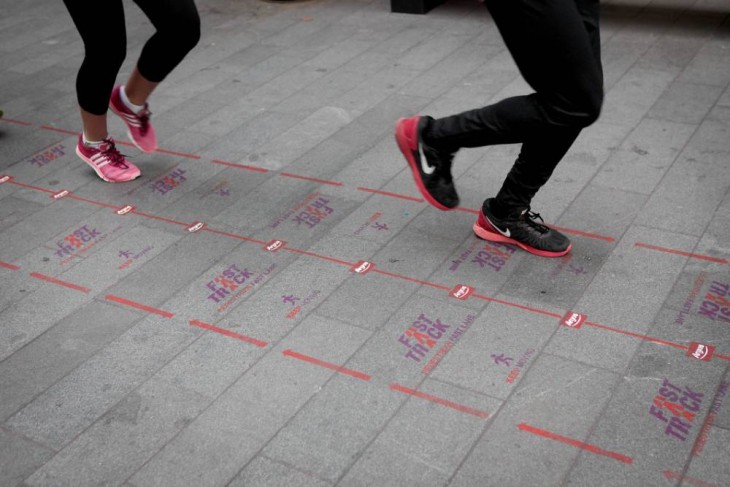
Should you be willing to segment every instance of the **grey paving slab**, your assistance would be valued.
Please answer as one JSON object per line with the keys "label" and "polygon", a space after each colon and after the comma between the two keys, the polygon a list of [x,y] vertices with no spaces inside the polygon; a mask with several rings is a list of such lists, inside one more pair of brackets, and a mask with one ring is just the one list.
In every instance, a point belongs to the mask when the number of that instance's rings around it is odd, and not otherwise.
{"label": "grey paving slab", "polygon": [[[245,374],[129,480],[136,486],[159,485],[193,482],[198,485],[225,485],[244,468],[295,413],[314,396],[320,397],[322,386],[332,378],[333,371],[280,355],[285,350],[291,349],[301,353],[318,353],[317,358],[341,364],[364,340],[363,332],[334,321],[318,318],[309,320],[283,343],[266,356]],[[337,346],[311,348],[312,343],[331,342]]]}
{"label": "grey paving slab", "polygon": [[[633,251],[635,241],[643,241],[652,234],[655,245],[670,247],[683,247],[675,243],[692,239],[681,235],[652,231],[647,228],[633,227],[624,237],[580,299],[570,311],[587,315],[588,321],[630,332],[641,334],[646,333],[680,273],[686,258],[678,255],[646,251]],[[561,327],[547,348],[550,352],[614,370],[622,370],[638,346],[638,340],[633,336],[584,325],[579,328]],[[665,275],[660,284],[658,275]]]}
{"label": "grey paving slab", "polygon": [[409,388],[416,388],[449,350],[448,342],[457,340],[457,329],[464,331],[475,318],[475,312],[452,303],[446,304],[420,296],[413,296],[401,308],[396,311],[388,322],[382,326],[372,338],[346,366],[369,373],[380,382],[387,384],[396,383]]}
{"label": "grey paving slab", "polygon": [[[641,122],[602,166],[592,183],[622,190],[645,194],[651,194],[669,169],[695,131],[698,126],[685,123],[678,123],[648,119]],[[650,113],[661,118],[663,109],[655,105]],[[684,118],[672,116],[668,118]],[[693,108],[697,104],[692,102]]]}
{"label": "grey paving slab", "polygon": [[96,423],[25,481],[28,486],[87,486],[103,484],[120,484],[153,453],[159,449],[177,430],[191,420],[205,403],[205,400],[191,391],[159,382],[153,381],[138,390],[127,395]]}
{"label": "grey paving slab", "polygon": [[[416,485],[445,485],[486,425],[487,419],[412,396],[391,420],[383,431],[369,446],[337,485],[389,485],[393,486]],[[426,380],[419,391],[441,397],[446,397],[457,403],[469,404],[481,413],[490,414],[499,408],[500,402],[494,399],[476,395],[433,380]]]}
{"label": "grey paving slab", "polygon": [[662,71],[633,67],[618,80],[613,88],[606,93],[601,118],[610,123],[627,124],[631,126],[639,122],[652,107],[660,95],[673,81],[674,75]]}
{"label": "grey paving slab", "polygon": [[5,420],[92,356],[110,342],[133,326],[140,316],[128,310],[97,302],[92,302],[62,319],[46,332],[0,363],[0,380],[4,392],[0,404],[0,418]]}
{"label": "grey paving slab", "polygon": [[648,117],[686,123],[700,123],[716,102],[723,88],[677,82],[672,84],[649,112]]}
{"label": "grey paving slab", "polygon": [[[334,481],[342,475],[353,462],[353,456],[364,448],[377,434],[405,399],[406,395],[400,395],[383,387],[372,386],[352,378],[337,376],[330,381],[276,436],[263,450],[264,455],[299,468],[304,468],[327,480]],[[352,415],[351,410],[356,407],[368,410],[368,415]],[[366,395],[361,394],[363,387],[370,389]]]}
{"label": "grey paving slab", "polygon": [[426,369],[432,378],[500,399],[506,400],[524,378],[557,327],[557,321],[551,317],[516,308],[492,303],[481,314],[471,313],[465,315],[453,325],[447,343],[451,343],[440,360],[437,354]]}
{"label": "grey paving slab", "polygon": [[[706,362],[687,358],[664,346],[646,343],[640,349],[587,442],[632,458],[633,462],[617,470],[614,459],[585,452],[581,454],[566,479],[567,485],[581,485],[597,483],[604,485],[666,485],[666,479],[662,474],[665,470],[679,471],[689,456],[713,400],[714,392],[722,372],[722,367],[713,367]],[[673,404],[683,404],[673,413],[669,412]]]}
{"label": "grey paving slab", "polygon": [[232,487],[244,487],[250,485],[270,486],[291,485],[295,485],[305,487],[324,487],[332,484],[316,477],[306,472],[303,472],[292,467],[272,460],[262,456],[259,456],[249,463],[245,469],[228,484]]}
{"label": "grey paving slab", "polygon": [[[158,255],[144,266],[136,269],[118,283],[106,289],[106,293],[142,303],[148,306],[154,306],[159,305],[175,294],[177,290],[184,288],[191,281],[228,253],[240,243],[236,240],[218,238],[213,234],[206,232],[198,232],[187,236]],[[181,233],[187,231],[181,228]],[[164,287],[158,284],[164,282]],[[184,261],[184,265],[179,264]]]}
{"label": "grey paving slab", "polygon": [[14,434],[0,427],[0,463],[4,466],[0,472],[0,484],[7,486],[15,486],[20,485],[23,480],[39,467],[53,457],[54,452],[49,449],[20,436]]}
{"label": "grey paving slab", "polygon": [[81,433],[148,378],[158,369],[193,341],[200,332],[194,327],[170,327],[165,317],[146,318],[105,347],[82,365],[60,380],[5,422],[9,428],[41,443],[59,449],[69,444]]}
{"label": "grey paving slab", "polygon": [[288,130],[279,135],[257,149],[258,156],[255,164],[268,169],[279,169],[286,166],[298,157],[301,152],[309,150],[350,122],[351,118],[348,113],[340,108],[326,106],[315,111]]}
{"label": "grey paving slab", "polygon": [[[3,325],[0,329],[0,358],[5,359],[26,344],[52,327],[55,323],[71,313],[77,308],[90,302],[92,298],[89,294],[80,291],[69,289],[49,283],[45,283],[33,292],[25,293],[23,298],[15,302],[3,310]],[[83,283],[73,283],[73,284],[85,287]]]}
{"label": "grey paving slab", "polygon": [[[519,423],[581,441],[587,437],[595,420],[609,399],[618,377],[609,372],[544,354],[521,383],[506,405],[502,407],[452,480],[450,485],[528,485],[532,484],[559,485],[572,462],[581,453],[576,447],[518,429]],[[519,442],[519,462],[511,461],[516,453],[506,446],[512,442]],[[484,465],[500,465],[499,469],[484,469]]]}
{"label": "grey paving slab", "polygon": [[728,454],[728,442],[730,433],[727,429],[711,428],[709,432],[709,438],[705,444],[702,454],[693,459],[684,477],[684,483],[689,484],[700,481],[711,484],[722,485],[730,476],[730,470],[724,460]]}
{"label": "grey paving slab", "polygon": [[[645,224],[667,229],[671,228],[676,229],[680,224],[683,233],[691,235],[701,235],[727,191],[728,177],[726,173],[714,171],[715,164],[707,164],[690,157],[680,156],[649,200],[641,213],[637,218],[636,223]],[[710,156],[718,160],[719,153],[715,153]],[[709,170],[714,176],[710,178],[706,177]]]}

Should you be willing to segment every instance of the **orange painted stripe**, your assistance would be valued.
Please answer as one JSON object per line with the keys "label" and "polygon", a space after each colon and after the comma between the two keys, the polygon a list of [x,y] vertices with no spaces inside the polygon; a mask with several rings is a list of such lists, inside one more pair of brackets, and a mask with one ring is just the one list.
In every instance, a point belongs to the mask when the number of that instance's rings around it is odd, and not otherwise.
{"label": "orange painted stripe", "polygon": [[18,186],[23,187],[50,194],[54,194],[57,192],[56,191],[28,184],[22,183],[17,182],[14,178],[6,182],[6,184],[12,184]]}
{"label": "orange painted stripe", "polygon": [[30,275],[35,278],[51,283],[72,289],[86,293],[90,292],[89,288],[72,283],[39,273],[35,272],[31,272]]}
{"label": "orange painted stripe", "polygon": [[7,118],[3,117],[4,118],[0,118],[0,122],[4,122],[25,126],[30,126],[34,124],[31,122],[21,121]]}
{"label": "orange painted stripe", "polygon": [[225,161],[219,160],[211,160],[211,163],[221,165],[238,168],[245,169],[251,171],[263,173],[269,172],[268,169],[247,165],[233,163]]}
{"label": "orange painted stripe", "polygon": [[636,242],[634,245],[638,247],[644,248],[661,252],[674,254],[696,259],[697,259],[724,264],[728,264],[728,260],[690,252],[672,249]]}
{"label": "orange painted stripe", "polygon": [[477,294],[472,294],[471,297],[472,297],[513,307],[540,314],[557,318],[562,318],[562,315],[560,314],[548,311],[533,307],[499,299]]}
{"label": "orange painted stripe", "polygon": [[601,235],[583,231],[569,228],[554,226],[556,225],[547,225],[550,227],[563,232],[566,233],[583,237],[601,240],[608,242],[614,242],[615,238],[608,236]]}
{"label": "orange painted stripe", "polygon": [[20,269],[20,266],[6,262],[2,261],[0,261],[0,267],[5,268],[10,270],[14,270],[16,271]]}
{"label": "orange painted stripe", "polygon": [[295,358],[303,361],[324,367],[335,371],[342,374],[347,375],[366,381],[370,380],[372,376],[328,362],[287,349],[282,352],[284,356]]}
{"label": "orange painted stripe", "polygon": [[245,335],[233,332],[229,330],[196,320],[191,320],[189,323],[194,326],[210,331],[246,342],[254,345],[258,347],[263,348],[267,346],[267,342],[255,339]]}
{"label": "orange painted stripe", "polygon": [[62,133],[70,135],[77,135],[80,133],[78,132],[59,128],[47,125],[41,125],[41,129]]}
{"label": "orange painted stripe", "polygon": [[260,240],[229,232],[214,229],[206,227],[201,230],[208,232],[221,235],[240,240],[257,243],[262,245],[266,242]]}
{"label": "orange painted stripe", "polygon": [[688,346],[683,345],[661,339],[638,333],[628,331],[594,322],[587,321],[582,324],[584,325],[599,328],[630,336],[655,343],[685,350],[687,350]]}
{"label": "orange painted stripe", "polygon": [[286,177],[315,182],[336,186],[343,186],[343,183],[339,182],[326,180],[318,178],[311,177],[294,174],[286,172],[281,172],[280,175]]}
{"label": "orange painted stripe", "polygon": [[99,206],[107,207],[109,208],[118,209],[118,205],[114,205],[82,197],[75,194],[69,194],[68,197],[79,201],[85,202]]}
{"label": "orange painted stripe", "polygon": [[171,318],[175,315],[173,313],[156,308],[152,307],[133,301],[113,295],[107,295],[104,299],[135,308],[143,311],[161,316],[167,318]]}
{"label": "orange painted stripe", "polygon": [[537,435],[573,446],[590,452],[608,457],[622,462],[628,464],[632,464],[633,460],[631,457],[618,453],[600,448],[594,445],[570,438],[545,430],[534,427],[525,423],[519,423],[518,429]]}
{"label": "orange painted stripe", "polygon": [[404,393],[416,397],[430,401],[456,410],[482,418],[488,418],[490,413],[476,409],[435,396],[428,394],[394,383],[389,386],[391,390]]}
{"label": "orange painted stripe", "polygon": [[432,287],[448,291],[452,289],[452,288],[431,282],[409,277],[402,275],[389,272],[378,268],[375,268],[371,271],[399,279],[408,281],[413,282],[418,284]]}
{"label": "orange painted stripe", "polygon": [[160,148],[159,147],[156,151],[156,152],[168,154],[187,158],[198,160],[202,157],[198,155],[179,152],[174,151]]}

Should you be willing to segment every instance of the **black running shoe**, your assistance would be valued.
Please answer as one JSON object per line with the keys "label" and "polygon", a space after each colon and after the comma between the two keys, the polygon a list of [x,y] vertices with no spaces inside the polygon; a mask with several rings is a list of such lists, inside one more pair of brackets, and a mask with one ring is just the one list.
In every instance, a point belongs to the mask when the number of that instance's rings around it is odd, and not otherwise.
{"label": "black running shoe", "polygon": [[480,238],[493,241],[515,244],[526,251],[544,257],[560,257],[568,253],[572,246],[569,239],[561,233],[537,221],[544,222],[539,214],[530,211],[529,207],[515,210],[507,217],[503,219],[498,219],[490,212],[490,204],[494,198],[490,198],[485,201],[478,218],[473,227],[475,234]]}
{"label": "black running shoe", "polygon": [[416,116],[409,118],[400,118],[396,124],[395,131],[395,137],[399,147],[410,167],[417,186],[424,197],[430,204],[443,211],[455,208],[459,203],[459,198],[454,186],[451,171],[451,164],[455,154],[443,154],[424,144],[421,138],[421,132],[428,122],[429,117]]}

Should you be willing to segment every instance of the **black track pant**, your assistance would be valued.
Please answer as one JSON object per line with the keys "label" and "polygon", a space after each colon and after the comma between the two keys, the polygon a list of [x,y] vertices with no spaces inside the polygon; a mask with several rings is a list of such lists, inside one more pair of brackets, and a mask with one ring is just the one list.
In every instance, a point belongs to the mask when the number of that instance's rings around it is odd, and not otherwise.
{"label": "black track pant", "polygon": [[434,148],[452,153],[463,147],[475,147],[499,144],[522,143],[521,152],[497,196],[499,207],[527,207],[536,193],[547,181],[582,129],[598,119],[603,99],[603,80],[600,55],[599,18],[599,0],[486,0],[486,4],[509,50],[527,83],[534,89],[535,93],[506,99],[492,105],[432,121],[423,135],[425,142]]}
{"label": "black track pant", "polygon": [[[110,97],[117,75],[126,56],[126,36],[123,0],[63,0],[83,40],[85,48],[85,57],[77,76],[76,87],[79,106],[92,114],[101,115],[106,113]],[[143,47],[137,67],[142,76],[152,82],[161,82],[197,43],[200,37],[200,19],[193,0],[134,0],[151,21],[156,31]]]}

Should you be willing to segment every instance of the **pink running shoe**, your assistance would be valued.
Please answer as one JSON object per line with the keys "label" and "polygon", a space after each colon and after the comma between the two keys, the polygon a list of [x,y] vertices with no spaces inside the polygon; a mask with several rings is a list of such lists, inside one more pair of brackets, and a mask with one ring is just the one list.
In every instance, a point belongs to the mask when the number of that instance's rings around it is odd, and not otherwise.
{"label": "pink running shoe", "polygon": [[126,106],[121,98],[120,93],[121,86],[115,86],[112,92],[109,105],[112,111],[123,119],[128,128],[127,134],[136,147],[142,151],[148,153],[154,152],[158,148],[154,129],[150,122],[151,113],[146,102],[144,107],[140,112],[136,113],[131,110]]}
{"label": "pink running shoe", "polygon": [[98,176],[105,181],[110,182],[125,182],[133,180],[140,176],[141,172],[138,167],[128,161],[116,148],[113,139],[109,136],[99,148],[90,147],[84,144],[81,134],[76,149],[77,155],[94,169]]}

